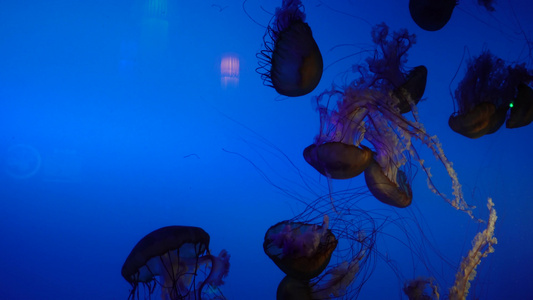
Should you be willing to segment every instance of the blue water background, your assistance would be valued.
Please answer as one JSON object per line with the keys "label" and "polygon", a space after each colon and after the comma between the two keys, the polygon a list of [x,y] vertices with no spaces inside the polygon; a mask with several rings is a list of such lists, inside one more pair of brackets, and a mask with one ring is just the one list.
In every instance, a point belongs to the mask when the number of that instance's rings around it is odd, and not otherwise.
{"label": "blue water background", "polygon": [[[485,48],[509,62],[532,62],[525,37],[533,37],[532,5],[526,0],[500,1],[492,15],[468,0],[462,1],[446,27],[437,33],[420,30],[410,18],[407,1],[304,1],[307,20],[324,57],[325,72],[315,92],[299,98],[285,98],[263,84],[255,69],[257,65],[256,53],[261,50],[265,29],[254,22],[267,25],[280,1],[247,0],[244,11],[242,1],[217,0],[207,1],[148,0],[122,1],[28,1],[3,1],[0,10],[0,234],[0,299],[127,299],[130,287],[120,274],[123,262],[137,241],[151,231],[166,225],[187,225],[203,227],[211,236],[211,250],[215,253],[226,248],[231,255],[231,269],[222,290],[228,299],[275,299],[276,287],[284,275],[262,251],[264,232],[273,224],[292,217],[302,210],[302,204],[278,188],[299,194],[304,202],[328,192],[327,181],[303,161],[302,152],[318,132],[318,113],[314,110],[313,97],[343,78],[342,73],[369,55],[371,26],[384,21],[393,29],[406,28],[417,35],[417,44],[409,51],[407,67],[426,65],[429,71],[425,100],[418,105],[420,118],[428,132],[438,136],[449,159],[453,162],[467,201],[476,206],[475,215],[487,219],[486,198],[493,197],[497,214],[495,252],[482,261],[469,299],[527,299],[532,297],[533,229],[533,126],[511,130],[503,128],[494,134],[473,141],[452,132],[446,123],[454,108],[450,94],[466,70],[462,57],[476,56]],[[442,264],[431,249],[422,250],[435,261],[442,296],[446,295],[462,257],[467,253],[475,233],[484,228],[428,190],[423,172],[419,169],[413,182],[414,204],[405,210],[421,225],[412,235],[428,235],[432,246],[453,265]],[[395,262],[402,271],[401,279],[379,258],[374,272],[360,292],[360,299],[401,299],[402,280],[429,275],[407,248],[386,240],[378,240],[378,251]],[[8,172],[17,150],[41,159],[34,173],[19,176]],[[450,181],[443,167],[435,160],[431,153],[418,144],[440,190],[451,196]],[[221,59],[229,55],[240,59],[238,83],[222,85],[220,67]],[[369,196],[361,202],[361,209],[394,211]],[[304,187],[297,170],[305,174],[304,179],[316,194]],[[364,186],[362,177],[351,180],[352,187]],[[263,171],[274,183],[266,181],[258,170]]]}

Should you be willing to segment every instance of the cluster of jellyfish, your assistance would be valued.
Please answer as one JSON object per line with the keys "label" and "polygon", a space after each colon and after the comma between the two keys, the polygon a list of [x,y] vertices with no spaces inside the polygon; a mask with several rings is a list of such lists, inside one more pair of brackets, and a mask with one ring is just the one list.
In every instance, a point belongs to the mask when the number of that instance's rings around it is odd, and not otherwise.
{"label": "cluster of jellyfish", "polygon": [[[355,208],[344,194],[337,194],[331,189],[332,181],[350,179],[363,174],[368,190],[377,200],[396,208],[407,208],[412,202],[411,174],[408,169],[415,160],[426,175],[429,189],[457,209],[466,213],[474,219],[471,206],[464,200],[458,177],[436,136],[429,134],[424,127],[418,114],[417,105],[424,95],[428,70],[422,65],[408,70],[405,66],[408,51],[416,42],[416,37],[405,29],[391,32],[385,22],[372,27],[371,36],[376,50],[364,63],[352,66],[353,81],[340,85],[335,85],[314,97],[320,118],[320,129],[313,143],[302,151],[305,161],[328,180],[330,194],[308,204],[308,209],[292,219],[281,222],[268,229],[264,241],[264,251],[286,275],[278,286],[277,299],[353,299],[361,287],[354,282],[365,282],[369,273],[361,274],[369,258],[377,253],[374,249],[378,225],[367,214]],[[468,62],[468,69],[453,98],[456,108],[449,120],[449,126],[453,131],[470,138],[477,138],[497,131],[507,119],[506,128],[516,128],[528,125],[533,121],[533,72],[523,64],[508,64],[487,51]],[[277,9],[264,37],[265,49],[258,54],[260,65],[257,70],[266,85],[274,88],[281,96],[294,97],[308,95],[318,86],[324,69],[322,57],[299,0],[282,0],[282,6]],[[493,245],[497,243],[493,233],[497,214],[490,198],[487,205],[490,214],[486,229],[479,233],[472,242],[473,248],[464,258],[448,295],[449,299],[465,299],[481,258],[494,251]],[[409,8],[413,21],[421,28],[428,31],[438,31],[447,24],[457,4],[456,0],[410,0]],[[437,189],[416,145],[427,147],[444,167],[452,183],[453,197],[449,198]],[[406,283],[403,290],[410,299],[439,299],[438,289],[431,279],[419,278]],[[479,0],[478,4],[488,11],[494,11],[494,1]],[[337,254],[336,265],[328,266],[332,256]],[[350,246],[336,251],[341,244]],[[360,224],[373,225],[366,228]]]}
{"label": "cluster of jellyfish", "polygon": [[[533,91],[531,87],[533,80],[533,73],[527,69],[525,63],[519,64],[515,63],[509,64],[492,54],[489,50],[485,50],[478,56],[468,61],[466,73],[455,91],[454,104],[455,109],[449,120],[449,127],[455,132],[469,138],[475,139],[495,132],[505,123],[507,128],[517,128],[529,125],[533,120]],[[437,1],[419,0],[409,0],[409,7],[410,13],[414,22],[421,28],[428,31],[436,31],[441,29],[449,22],[453,12],[458,3],[454,0],[441,0]],[[478,4],[490,12],[495,11],[495,0],[477,0]]]}
{"label": "cluster of jellyfish", "polygon": [[[378,232],[375,221],[362,211],[355,211],[340,218],[331,211],[328,197],[320,197],[310,204],[306,210],[291,219],[280,222],[270,227],[265,234],[263,246],[265,253],[286,275],[279,283],[276,294],[276,300],[297,299],[305,300],[318,299],[350,299],[357,295],[362,285],[369,277],[372,272],[372,258]],[[350,201],[344,201],[341,207],[347,209],[352,206]],[[328,219],[331,214],[332,220]]]}
{"label": "cluster of jellyfish", "polygon": [[455,92],[454,105],[456,109],[449,119],[449,125],[452,130],[466,137],[474,139],[496,132],[505,122],[507,128],[519,128],[530,124],[533,120],[533,91],[530,85],[533,81],[533,73],[525,67],[525,64],[507,64],[488,50],[486,50],[477,57],[469,61],[466,73]]}
{"label": "cluster of jellyfish", "polygon": [[[302,212],[292,218],[273,225],[266,232],[263,245],[264,252],[286,276],[281,280],[276,293],[276,299],[355,299],[372,272],[375,257],[381,255],[375,248],[380,226],[371,214],[358,208],[351,195],[344,191],[334,192],[331,187],[333,180],[347,180],[363,174],[367,189],[374,198],[394,208],[407,208],[413,201],[412,177],[408,169],[415,160],[426,175],[429,189],[459,210],[474,218],[471,207],[464,200],[459,181],[437,138],[426,131],[418,114],[417,105],[424,95],[428,70],[423,65],[407,70],[405,66],[409,49],[416,43],[416,37],[405,29],[391,32],[385,22],[372,27],[371,36],[375,49],[365,63],[352,66],[353,81],[340,85],[335,85],[314,97],[320,120],[319,132],[310,146],[303,150],[304,160],[328,180],[329,194],[317,198]],[[185,226],[167,226],[149,233],[136,244],[123,265],[122,275],[131,286],[129,299],[150,298],[157,293],[165,300],[190,299],[225,299],[219,288],[229,271],[229,254],[223,249],[218,256],[210,255],[209,236],[202,228]],[[466,74],[459,84],[454,96],[455,110],[449,120],[449,128],[465,137],[476,138],[496,131],[506,122],[507,129],[525,126],[533,122],[533,72],[523,64],[508,64],[488,51],[468,62]],[[272,87],[282,96],[297,97],[309,94],[318,86],[324,69],[322,56],[309,25],[300,0],[283,0],[281,6],[277,8],[264,36],[265,49],[258,54],[259,64],[258,70],[265,85]],[[473,247],[460,264],[455,283],[449,290],[449,299],[465,299],[480,260],[495,249],[494,227],[497,218],[493,202],[490,198],[487,205],[489,212],[486,229],[478,233],[472,243]],[[454,0],[409,0],[409,9],[414,22],[424,30],[435,31],[445,27],[458,3]],[[427,147],[444,167],[452,183],[453,197],[449,198],[437,189],[416,145]],[[417,278],[404,283],[403,292],[411,299],[439,299],[438,288],[431,278]],[[489,11],[494,10],[493,1],[479,1]]]}

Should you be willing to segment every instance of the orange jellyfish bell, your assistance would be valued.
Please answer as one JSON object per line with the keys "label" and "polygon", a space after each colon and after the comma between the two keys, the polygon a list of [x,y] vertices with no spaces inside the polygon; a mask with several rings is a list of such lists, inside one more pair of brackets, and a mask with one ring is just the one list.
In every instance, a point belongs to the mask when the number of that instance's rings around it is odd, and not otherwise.
{"label": "orange jellyfish bell", "polygon": [[[323,61],[321,53],[316,42],[313,37],[312,32],[309,26],[305,21],[305,15],[301,9],[302,5],[300,0],[283,0],[282,7],[276,9],[275,17],[272,23],[268,27],[265,37],[265,45],[266,49],[261,51],[258,55],[260,66],[256,71],[260,73],[265,85],[274,87],[279,94],[291,97],[303,96],[314,90],[320,81],[323,71]],[[272,40],[267,40],[267,37]]]}
{"label": "orange jellyfish bell", "polygon": [[267,231],[265,235],[263,247],[265,252],[286,275],[299,280],[309,280],[321,274],[329,263],[332,254],[336,247],[338,242],[334,234],[328,228],[327,215],[322,225],[307,224],[302,222],[282,221],[271,227]]}
{"label": "orange jellyfish bell", "polygon": [[475,139],[485,135],[493,133],[497,131],[505,121],[507,109],[505,106],[498,108],[493,104],[488,102],[482,102],[474,107],[473,109],[468,112],[461,114],[454,113],[449,118],[448,124],[453,131],[471,139]]}
{"label": "orange jellyfish bell", "polygon": [[365,171],[365,179],[367,186],[374,197],[380,201],[386,204],[400,208],[404,208],[410,205],[412,201],[412,191],[406,175],[404,171],[397,169],[396,178],[397,183],[392,182],[384,173],[381,166],[373,159],[371,163]]}
{"label": "orange jellyfish bell", "polygon": [[368,148],[364,146],[358,147],[352,144],[347,144],[340,142],[327,142],[319,145],[313,144],[304,149],[303,154],[305,160],[322,175],[330,177],[334,179],[347,179],[355,177],[362,173],[367,168],[371,161],[372,157],[372,151]]}
{"label": "orange jellyfish bell", "polygon": [[444,27],[450,19],[454,9],[457,4],[457,0],[409,0],[409,11],[414,22],[421,28],[428,31],[437,31]]}

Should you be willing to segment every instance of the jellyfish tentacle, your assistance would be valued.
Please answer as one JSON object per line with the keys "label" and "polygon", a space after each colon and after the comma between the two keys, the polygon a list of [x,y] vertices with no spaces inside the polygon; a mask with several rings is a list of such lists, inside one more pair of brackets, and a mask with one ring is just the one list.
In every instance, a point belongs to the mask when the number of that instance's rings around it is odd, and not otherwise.
{"label": "jellyfish tentacle", "polygon": [[[168,299],[179,299],[186,298],[192,295],[197,299],[201,299],[202,288],[206,284],[217,286],[223,284],[221,278],[228,274],[229,266],[229,256],[226,252],[221,259],[223,263],[212,260],[208,249],[210,237],[204,230],[198,227],[182,226],[167,226],[156,230],[143,237],[134,247],[124,263],[122,270],[122,275],[132,286],[128,299],[139,299],[139,284],[147,289],[150,296],[158,285],[161,289],[162,297]],[[205,271],[200,269],[211,258],[211,273],[202,281],[197,283],[197,276],[205,275]],[[217,274],[213,278],[211,274]]]}

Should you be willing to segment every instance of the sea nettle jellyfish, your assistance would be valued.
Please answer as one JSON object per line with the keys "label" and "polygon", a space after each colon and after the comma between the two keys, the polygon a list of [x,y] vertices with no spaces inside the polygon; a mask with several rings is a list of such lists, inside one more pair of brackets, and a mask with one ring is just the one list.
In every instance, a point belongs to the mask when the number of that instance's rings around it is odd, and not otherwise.
{"label": "sea nettle jellyfish", "polygon": [[[372,148],[370,163],[366,162],[358,168],[364,168],[366,183],[371,193],[380,201],[396,207],[406,207],[412,202],[411,179],[409,168],[412,160],[416,160],[427,175],[428,185],[432,191],[441,196],[456,208],[471,213],[470,208],[463,199],[461,188],[452,165],[446,157],[436,136],[429,135],[420,121],[417,113],[416,104],[422,96],[425,87],[426,67],[420,66],[409,71],[404,70],[407,51],[415,42],[415,36],[402,29],[389,35],[388,26],[383,23],[373,27],[372,38],[377,47],[375,54],[366,60],[367,65],[355,65],[352,69],[358,78],[343,86],[336,85],[320,94],[316,99],[321,122],[320,133],[316,136],[313,148],[319,149],[325,144],[340,143],[361,149],[360,153],[365,153],[364,149]],[[431,150],[436,158],[444,165],[452,181],[454,200],[450,199],[438,191],[431,179],[431,175],[414,145],[416,139]],[[303,156],[312,166],[325,165],[328,161],[345,160],[335,152],[321,154],[329,159],[323,161],[319,155],[308,155],[313,152],[306,149]],[[404,111],[411,111],[412,120],[403,115]],[[324,168],[327,174],[329,166]]]}
{"label": "sea nettle jellyfish", "polygon": [[[359,290],[356,286],[355,280],[360,270],[365,264],[375,243],[375,229],[369,230],[367,235],[359,223],[353,223],[352,216],[347,215],[342,218],[335,219],[330,230],[329,218],[320,202],[324,202],[324,197],[309,205],[308,209],[292,219],[278,223],[269,228],[265,235],[263,247],[265,252],[286,275],[279,284],[277,291],[277,300],[299,299],[303,300],[320,299],[352,298],[356,296]],[[328,265],[336,249],[336,262],[332,266]],[[337,234],[342,243],[342,249],[337,249],[339,241],[333,231]],[[322,215],[323,221],[321,225],[314,224]],[[303,218],[310,220],[305,222],[296,221]],[[367,280],[361,278],[361,285]]]}
{"label": "sea nettle jellyfish", "polygon": [[511,107],[510,116],[506,124],[507,128],[515,128],[528,125],[533,119],[533,92],[529,85],[533,80],[533,72],[526,69],[525,64],[508,65],[501,59],[487,50],[468,62],[465,76],[459,83],[455,91],[454,112],[449,119],[449,125],[452,130],[466,137],[474,139],[497,131],[505,122],[509,108]]}
{"label": "sea nettle jellyfish", "polygon": [[226,250],[222,250],[218,256],[211,255],[209,251],[210,236],[201,228],[185,226],[169,226],[155,230],[144,237],[137,243],[128,256],[122,268],[122,276],[131,284],[132,288],[128,299],[141,299],[139,292],[139,285],[144,286],[151,297],[157,287],[160,287],[162,299],[167,300],[190,299],[224,299],[217,287],[224,283],[223,278],[229,273],[229,255]]}
{"label": "sea nettle jellyfish", "polygon": [[282,0],[282,6],[276,9],[274,17],[267,29],[264,39],[264,44],[266,49],[257,54],[260,66],[257,71],[261,76],[265,85],[274,87],[279,94],[291,97],[303,96],[313,91],[320,81],[323,70],[323,61],[321,53],[313,37],[311,29],[305,21],[306,16],[300,0]]}
{"label": "sea nettle jellyfish", "polygon": [[[409,0],[409,9],[412,20],[421,28],[428,31],[437,31],[441,29],[449,22],[455,7],[464,1],[452,0]],[[494,4],[495,0],[477,0],[477,4],[485,8],[489,12],[495,11]]]}
{"label": "sea nettle jellyfish", "polygon": [[[421,99],[424,93],[427,79],[427,67],[420,65],[407,72],[404,67],[406,60],[406,53],[411,46],[416,41],[414,35],[409,35],[406,30],[396,33],[392,40],[388,39],[388,27],[384,24],[379,24],[372,32],[373,41],[377,47],[375,55],[368,59],[369,71],[373,73],[372,85],[390,94],[391,102],[387,104],[402,114],[409,112]],[[355,177],[362,173],[372,162],[372,151],[363,145],[353,145],[352,136],[346,136],[338,141],[328,141],[312,144],[304,150],[304,159],[323,175],[336,179],[347,179]],[[329,121],[322,119],[333,117],[319,105],[322,124]],[[345,125],[353,127],[351,131],[361,124],[355,122]]]}

